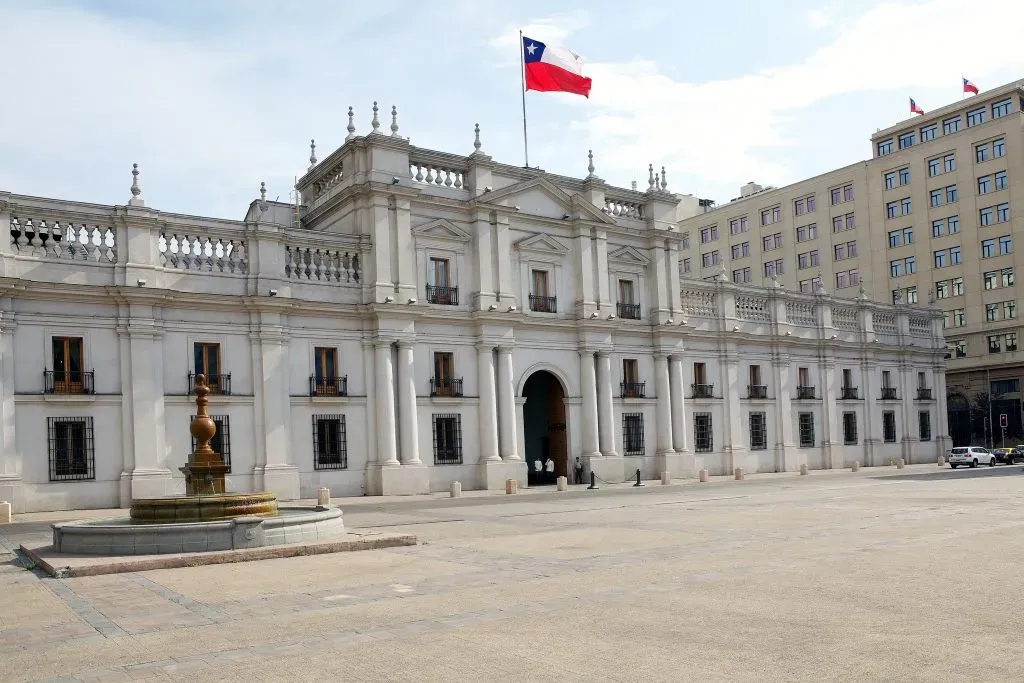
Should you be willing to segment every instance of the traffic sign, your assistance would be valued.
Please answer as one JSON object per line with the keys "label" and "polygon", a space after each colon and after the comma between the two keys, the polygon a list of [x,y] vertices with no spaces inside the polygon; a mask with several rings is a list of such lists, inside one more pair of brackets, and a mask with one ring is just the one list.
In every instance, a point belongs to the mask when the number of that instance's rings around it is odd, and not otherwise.
{"label": "traffic sign", "polygon": [[1007,414],[1000,414],[999,418],[1000,426],[1006,428],[1008,423],[1007,418]]}

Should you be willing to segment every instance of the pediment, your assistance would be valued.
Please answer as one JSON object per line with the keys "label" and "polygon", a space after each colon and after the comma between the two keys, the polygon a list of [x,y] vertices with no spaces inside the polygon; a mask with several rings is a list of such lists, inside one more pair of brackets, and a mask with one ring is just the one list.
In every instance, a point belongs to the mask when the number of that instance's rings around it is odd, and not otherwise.
{"label": "pediment", "polygon": [[550,235],[543,233],[539,233],[532,236],[520,240],[515,243],[516,248],[521,252],[526,251],[537,252],[547,254],[555,254],[564,255],[569,252],[569,248],[556,238]]}
{"label": "pediment", "polygon": [[644,266],[648,265],[650,260],[642,251],[631,246],[624,246],[608,254],[608,260],[621,263],[625,263],[633,265]]}
{"label": "pediment", "polygon": [[456,242],[469,242],[473,237],[465,230],[446,219],[437,219],[412,228],[412,232],[415,237]]}
{"label": "pediment", "polygon": [[486,202],[508,206],[519,206],[521,214],[562,220],[566,214],[576,215],[585,220],[614,224],[615,221],[578,194],[568,193],[543,177],[536,177],[501,189],[486,196]]}

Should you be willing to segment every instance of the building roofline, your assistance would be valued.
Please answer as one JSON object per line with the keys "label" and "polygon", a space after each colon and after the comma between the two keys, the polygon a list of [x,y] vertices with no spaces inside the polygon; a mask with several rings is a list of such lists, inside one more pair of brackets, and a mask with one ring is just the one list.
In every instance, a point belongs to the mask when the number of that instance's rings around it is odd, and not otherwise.
{"label": "building roofline", "polygon": [[986,100],[1019,91],[1024,88],[1024,78],[986,91],[982,91],[977,95],[954,102],[929,112],[924,116],[913,116],[881,130],[870,136],[873,143],[879,138],[891,137],[898,132],[911,128],[915,128],[932,123],[941,123],[942,118],[961,109],[971,102]]}

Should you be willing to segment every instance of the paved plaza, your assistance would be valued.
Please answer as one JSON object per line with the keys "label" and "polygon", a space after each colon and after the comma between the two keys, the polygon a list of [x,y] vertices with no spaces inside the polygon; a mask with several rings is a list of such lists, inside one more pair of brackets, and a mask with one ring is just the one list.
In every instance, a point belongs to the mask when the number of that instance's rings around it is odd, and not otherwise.
{"label": "paved plaza", "polygon": [[[521,493],[342,501],[349,527],[416,534],[419,546],[70,579],[49,579],[14,562],[0,565],[0,680],[377,681],[544,681],[1023,680],[1024,596],[1018,588],[1024,559],[1024,471],[1019,467],[953,471],[930,466],[750,476],[745,480],[634,488],[626,486]],[[46,541],[49,521],[100,515],[94,512],[21,515],[0,530],[0,550]]]}

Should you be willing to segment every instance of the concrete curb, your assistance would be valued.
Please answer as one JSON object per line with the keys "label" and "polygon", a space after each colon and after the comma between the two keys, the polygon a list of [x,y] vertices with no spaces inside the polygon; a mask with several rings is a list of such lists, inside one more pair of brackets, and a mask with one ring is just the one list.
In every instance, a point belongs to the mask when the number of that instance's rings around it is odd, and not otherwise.
{"label": "concrete curb", "polygon": [[51,577],[58,578],[80,577],[228,563],[367,550],[417,545],[416,536],[405,534],[369,534],[360,538],[222,551],[142,556],[127,556],[113,557],[58,554],[52,551],[52,546],[32,548],[21,545],[20,550],[39,568]]}

